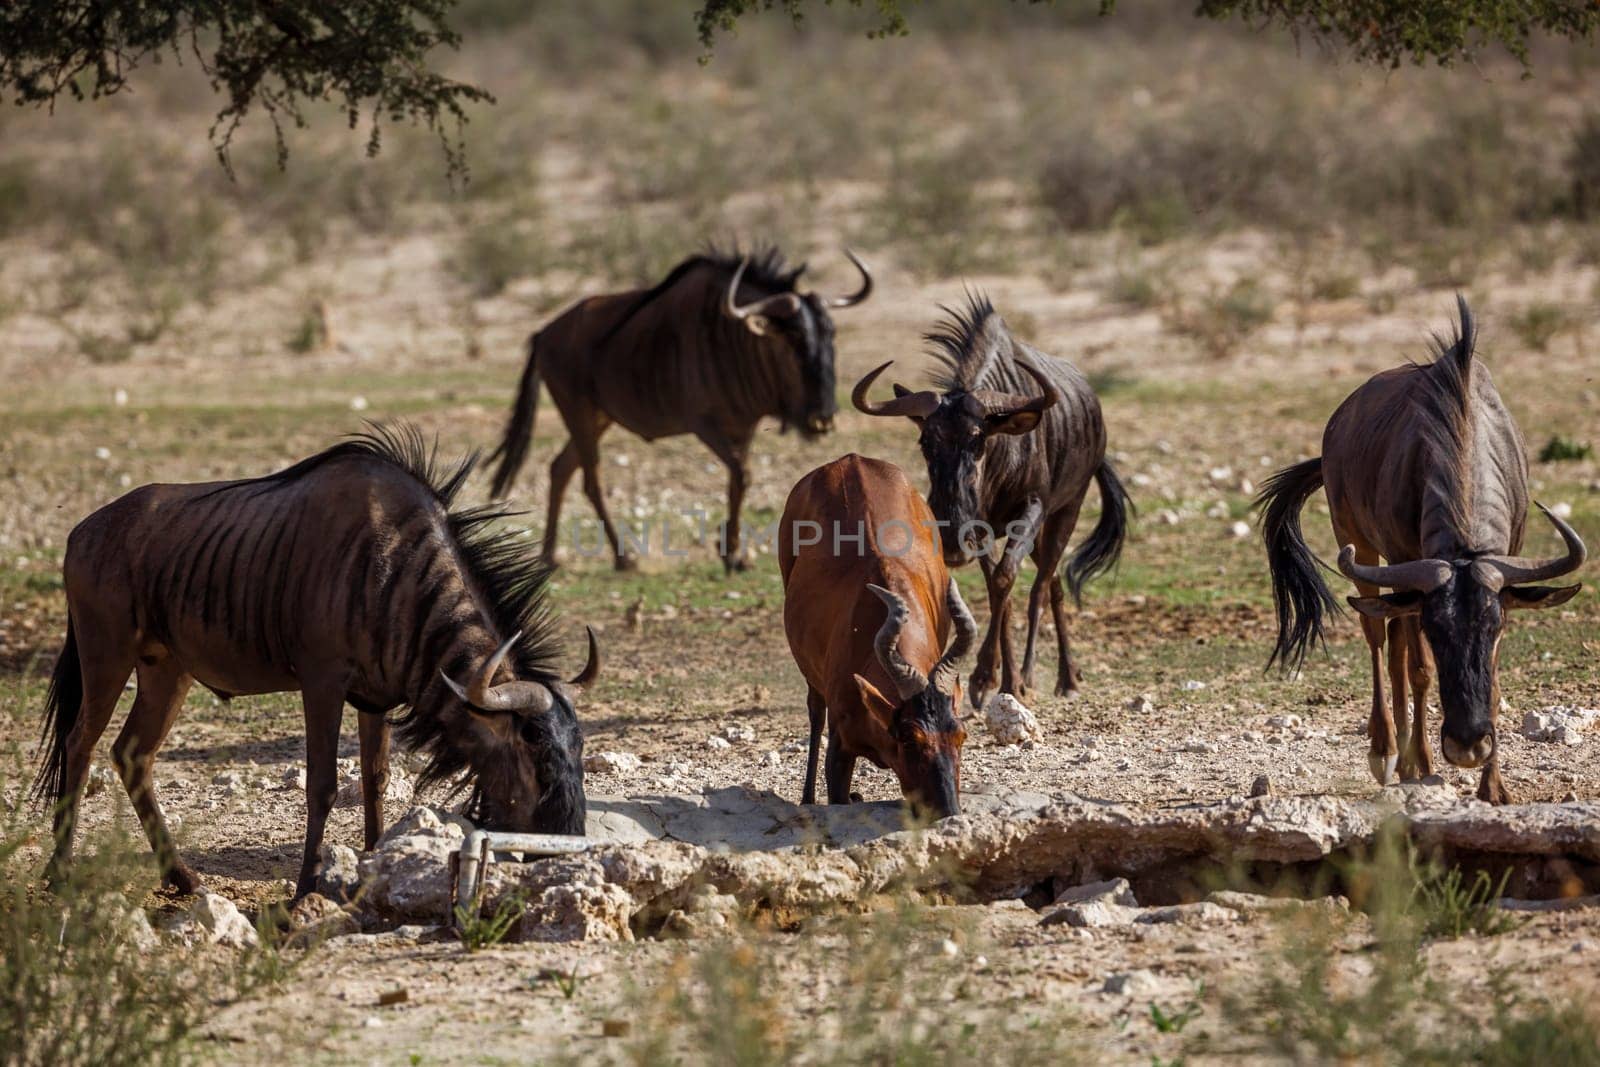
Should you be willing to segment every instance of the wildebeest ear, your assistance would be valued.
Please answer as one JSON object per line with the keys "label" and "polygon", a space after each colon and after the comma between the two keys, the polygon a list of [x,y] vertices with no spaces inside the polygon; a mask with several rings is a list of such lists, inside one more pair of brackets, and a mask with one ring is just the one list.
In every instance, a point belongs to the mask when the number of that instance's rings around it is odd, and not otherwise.
{"label": "wildebeest ear", "polygon": [[1042,416],[1041,412],[1015,412],[990,415],[985,417],[985,432],[989,434],[999,434],[1018,435],[1028,433],[1037,427]]}
{"label": "wildebeest ear", "polygon": [[863,702],[869,711],[881,714],[885,716],[891,716],[898,705],[888,698],[869,681],[858,673],[853,676]]}
{"label": "wildebeest ear", "polygon": [[1377,619],[1389,619],[1418,614],[1424,594],[1412,591],[1393,592],[1374,597],[1346,597],[1349,604],[1359,613],[1367,617]]}
{"label": "wildebeest ear", "polygon": [[1583,588],[1581,582],[1567,586],[1537,586],[1507,587],[1501,591],[1502,606],[1508,610],[1556,607],[1565,603]]}

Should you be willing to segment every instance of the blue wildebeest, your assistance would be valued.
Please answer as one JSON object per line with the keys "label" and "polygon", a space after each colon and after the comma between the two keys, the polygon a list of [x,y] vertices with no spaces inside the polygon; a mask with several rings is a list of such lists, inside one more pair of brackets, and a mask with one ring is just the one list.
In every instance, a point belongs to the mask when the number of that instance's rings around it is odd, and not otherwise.
{"label": "blue wildebeest", "polygon": [[[877,404],[868,399],[869,388],[890,363],[881,365],[856,383],[852,403],[868,415],[907,416],[917,425],[930,479],[929,505],[940,524],[945,560],[953,567],[978,559],[987,581],[991,621],[968,687],[976,707],[996,688],[996,659],[1000,661],[998,690],[1025,698],[1032,686],[1037,631],[1046,594],[1050,597],[1059,655],[1056,694],[1075,694],[1082,679],[1070,653],[1062,582],[1058,572],[1091,482],[1098,486],[1103,510],[1093,531],[1066,563],[1066,581],[1076,602],[1086,582],[1115,566],[1125,541],[1131,507],[1127,494],[1106,455],[1106,435],[1099,402],[1087,379],[1069,363],[1051,357],[1014,337],[987,298],[972,294],[963,310],[946,309],[949,317],[925,338],[946,367],[931,390],[912,392],[896,384],[894,398]],[[1026,645],[1020,673],[1016,667],[1008,630],[1009,595],[1023,555],[1032,557],[1038,572],[1030,593]],[[997,561],[991,551],[1002,536],[1006,543]]]}
{"label": "blue wildebeest", "polygon": [[491,828],[579,834],[585,822],[581,736],[572,700],[597,674],[598,656],[591,630],[588,666],[569,684],[553,675],[557,646],[544,598],[547,571],[510,532],[491,525],[506,513],[496,508],[451,508],[474,461],[443,470],[414,428],[375,429],[272,475],[235,482],[144,485],[80,521],[69,537],[63,569],[70,621],[49,692],[36,797],[56,804],[54,873],[71,858],[78,802],[95,744],[109,723],[130,672],[137,673],[137,696],[111,751],[169,886],[192,893],[200,882],[175,851],[155,793],[151,765],[195,680],[221,697],[289,691],[303,694],[307,746],[307,831],[296,896],[310,891],[326,818],[335,798],[337,745],[345,702],[358,709],[366,847],[372,848],[382,830],[392,709],[409,706],[395,722],[400,741],[427,757],[418,785],[457,781],[472,789],[467,812]]}
{"label": "blue wildebeest", "polygon": [[[1484,767],[1477,795],[1494,804],[1511,799],[1499,773],[1496,737],[1498,650],[1508,610],[1554,607],[1567,601],[1582,587],[1532,585],[1574,572],[1586,558],[1583,542],[1569,524],[1545,510],[1564,542],[1563,554],[1545,560],[1520,557],[1528,513],[1527,464],[1523,439],[1486,369],[1474,359],[1476,329],[1467,303],[1458,297],[1460,328],[1453,340],[1437,339],[1436,359],[1380,372],[1351,394],[1332,415],[1325,429],[1322,456],[1279,470],[1258,497],[1278,619],[1278,637],[1270,661],[1297,669],[1311,645],[1321,641],[1325,619],[1338,608],[1301,533],[1299,511],[1315,490],[1325,487],[1334,534],[1342,546],[1338,566],[1361,594],[1347,599],[1359,614],[1370,653],[1373,679],[1369,763],[1376,780],[1414,779],[1433,773],[1425,726],[1430,657],[1438,667],[1442,754],[1456,767]],[[1386,641],[1394,714],[1384,702],[1382,657]],[[1413,705],[1411,722],[1405,717],[1408,681]]]}
{"label": "blue wildebeest", "polygon": [[529,339],[527,363],[497,457],[492,491],[498,498],[509,490],[524,461],[532,434],[541,380],[549,390],[571,436],[551,465],[543,554],[553,562],[563,497],[572,475],[582,468],[584,491],[603,526],[618,569],[630,569],[637,561],[624,550],[606,507],[598,468],[600,438],[614,422],[648,441],[690,432],[700,439],[728,469],[728,514],[720,548],[726,569],[744,569],[738,531],[751,441],[762,417],[772,416],[810,438],[830,430],[836,408],[833,310],[858,305],[872,293],[873,280],[865,265],[847,250],[863,281],[853,296],[826,298],[796,289],[805,266],[789,268],[775,248],[743,256],[712,251],[685,259],[653,288],[592,297],[579,302]]}

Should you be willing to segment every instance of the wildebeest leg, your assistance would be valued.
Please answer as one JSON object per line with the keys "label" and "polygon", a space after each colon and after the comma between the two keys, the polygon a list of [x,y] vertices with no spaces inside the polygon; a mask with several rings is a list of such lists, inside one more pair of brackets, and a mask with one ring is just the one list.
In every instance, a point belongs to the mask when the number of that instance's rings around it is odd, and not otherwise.
{"label": "wildebeest leg", "polygon": [[112,748],[112,756],[160,867],[164,884],[184,894],[192,894],[200,887],[200,880],[179,857],[161,809],[151,773],[154,758],[181,710],[193,679],[169,656],[164,654],[158,660],[141,662],[137,668],[138,689],[132,710]]}
{"label": "wildebeest leg", "polygon": [[585,427],[583,431],[573,428],[573,442],[576,447],[583,474],[584,492],[600,521],[613,552],[615,569],[622,571],[636,570],[638,565],[636,557],[623,554],[618,534],[606,506],[603,488],[600,484],[598,442],[600,436],[610,423],[597,416],[593,427]]}
{"label": "wildebeest leg", "polygon": [[[1022,560],[1038,546],[1042,525],[1043,509],[1038,497],[1030,497],[1025,511],[1021,518],[1008,525],[1005,549],[995,570],[995,582],[1002,587],[1006,603],[1003,610],[1000,634],[1001,666],[1002,670],[1000,691],[1024,700],[1030,696],[1031,681],[1018,668],[1009,630],[1009,596]],[[1036,618],[1030,610],[1029,646],[1031,646]]]}
{"label": "wildebeest leg", "polygon": [[1413,777],[1420,779],[1433,774],[1434,768],[1429,747],[1426,722],[1427,696],[1430,685],[1430,653],[1422,637],[1418,620],[1407,618],[1405,631],[1408,647],[1408,673],[1413,711],[1413,723],[1410,737],[1411,745],[1402,749],[1402,778],[1408,765]]}
{"label": "wildebeest leg", "polygon": [[[1022,685],[1031,690],[1033,686],[1037,632],[1046,597],[1057,580],[1056,570],[1076,521],[1076,508],[1058,513],[1042,524],[1032,557],[1038,571],[1030,591],[1028,611],[1028,623],[1021,675]],[[1076,692],[1070,661],[1063,659],[1058,665],[1057,694]],[[1069,681],[1068,687],[1063,690],[1062,679]],[[1059,635],[1061,624],[1058,615],[1056,623]]]}
{"label": "wildebeest leg", "polygon": [[308,681],[302,693],[306,730],[307,774],[306,798],[307,808],[307,824],[302,866],[297,880],[295,900],[302,898],[314,889],[318,858],[327,819],[337,794],[337,752],[345,689],[342,681],[336,684],[324,680]]}
{"label": "wildebeest leg", "polygon": [[1477,792],[1478,798],[1494,805],[1512,804],[1512,797],[1499,774],[1498,763],[1499,750],[1497,745],[1495,750],[1484,767]]}
{"label": "wildebeest leg", "polygon": [[1083,679],[1071,654],[1065,609],[1065,588],[1061,576],[1057,575],[1052,578],[1050,593],[1053,621],[1058,643],[1058,671],[1055,693],[1059,696],[1075,696]]}
{"label": "wildebeest leg", "polygon": [[808,758],[802,798],[802,804],[816,804],[815,790],[822,734],[826,719],[826,707],[823,696],[808,685],[807,694],[807,704],[810,726]]}
{"label": "wildebeest leg", "polygon": [[[1387,784],[1393,776],[1398,760],[1398,748],[1394,721],[1385,702],[1383,687],[1383,652],[1385,641],[1385,621],[1363,615],[1360,622],[1370,650],[1372,677],[1372,701],[1368,732],[1369,740],[1369,767],[1375,779],[1381,784]],[[1377,552],[1335,525],[1335,532],[1340,543],[1354,545],[1356,561],[1374,566],[1380,560]],[[1356,588],[1361,597],[1376,597],[1382,591],[1377,587],[1357,581]]]}
{"label": "wildebeest leg", "polygon": [[729,474],[727,516],[723,529],[720,553],[726,571],[743,571],[749,566],[740,549],[741,534],[740,523],[742,504],[748,481],[748,459],[753,427],[743,431],[743,435],[726,433],[722,428],[707,424],[695,426],[694,433],[726,466]]}
{"label": "wildebeest leg", "polygon": [[1410,721],[1407,715],[1407,672],[1408,644],[1405,636],[1403,619],[1394,618],[1387,621],[1387,657],[1391,702],[1391,716],[1395,724],[1397,752],[1399,756],[1398,775],[1400,780],[1407,780],[1406,754],[1410,743]]}
{"label": "wildebeest leg", "polygon": [[361,712],[358,717],[361,781],[364,815],[364,848],[369,851],[375,848],[384,828],[384,799],[390,779],[389,763],[390,729],[386,716],[381,713]]}
{"label": "wildebeest leg", "polygon": [[53,883],[58,881],[72,858],[79,805],[95,746],[114,712],[128,677],[134,668],[135,655],[132,647],[118,647],[122,635],[97,626],[89,613],[71,605],[80,659],[83,696],[75,724],[67,739],[64,790],[55,812],[53,826],[55,846],[46,877]]}
{"label": "wildebeest leg", "polygon": [[1000,638],[1006,623],[1005,612],[1006,596],[997,592],[994,561],[985,555],[978,560],[985,580],[990,612],[989,625],[969,679],[967,690],[974,709],[981,710],[989,697],[995,690],[996,660],[1000,650]]}
{"label": "wildebeest leg", "polygon": [[546,562],[554,564],[560,530],[559,525],[564,495],[572,476],[579,468],[579,454],[575,443],[570,439],[551,464],[547,515],[543,539],[542,554]]}
{"label": "wildebeest leg", "polygon": [[830,729],[824,769],[825,773],[829,804],[850,804],[853,799],[850,789],[857,757],[847,753],[836,730]]}

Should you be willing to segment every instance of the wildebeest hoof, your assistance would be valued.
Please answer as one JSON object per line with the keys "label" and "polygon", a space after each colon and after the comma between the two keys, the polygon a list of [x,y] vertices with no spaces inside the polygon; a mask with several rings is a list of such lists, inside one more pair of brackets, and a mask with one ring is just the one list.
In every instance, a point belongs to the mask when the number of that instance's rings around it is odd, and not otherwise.
{"label": "wildebeest hoof", "polygon": [[1398,760],[1398,754],[1386,755],[1378,753],[1369,753],[1369,765],[1371,772],[1379,785],[1387,785],[1394,777]]}
{"label": "wildebeest hoof", "polygon": [[1063,684],[1058,682],[1055,691],[1055,695],[1070,700],[1077,700],[1081,695],[1080,689],[1075,684]]}
{"label": "wildebeest hoof", "polygon": [[741,556],[736,558],[724,558],[724,562],[725,572],[730,573],[738,572],[742,573],[750,570],[750,563],[745,557]]}
{"label": "wildebeest hoof", "polygon": [[635,572],[639,570],[639,565],[637,557],[620,555],[615,558],[614,569],[618,572]]}
{"label": "wildebeest hoof", "polygon": [[198,892],[202,886],[201,879],[191,870],[182,864],[177,864],[168,870],[163,877],[163,886],[180,895],[191,896]]}
{"label": "wildebeest hoof", "polygon": [[858,792],[851,792],[849,795],[850,802],[855,803],[863,803],[865,798]]}

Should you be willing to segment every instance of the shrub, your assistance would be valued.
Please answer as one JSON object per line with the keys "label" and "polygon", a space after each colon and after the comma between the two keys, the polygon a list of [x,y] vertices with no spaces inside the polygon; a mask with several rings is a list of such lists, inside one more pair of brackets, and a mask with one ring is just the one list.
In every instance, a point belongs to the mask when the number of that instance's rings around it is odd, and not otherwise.
{"label": "shrub", "polygon": [[1588,460],[1593,454],[1592,445],[1579,442],[1567,436],[1557,434],[1552,436],[1541,450],[1538,457],[1539,461],[1543,463]]}
{"label": "shrub", "polygon": [[1568,317],[1563,308],[1552,304],[1534,303],[1524,307],[1510,317],[1510,325],[1521,342],[1535,352],[1545,352],[1553,339],[1568,326]]}

